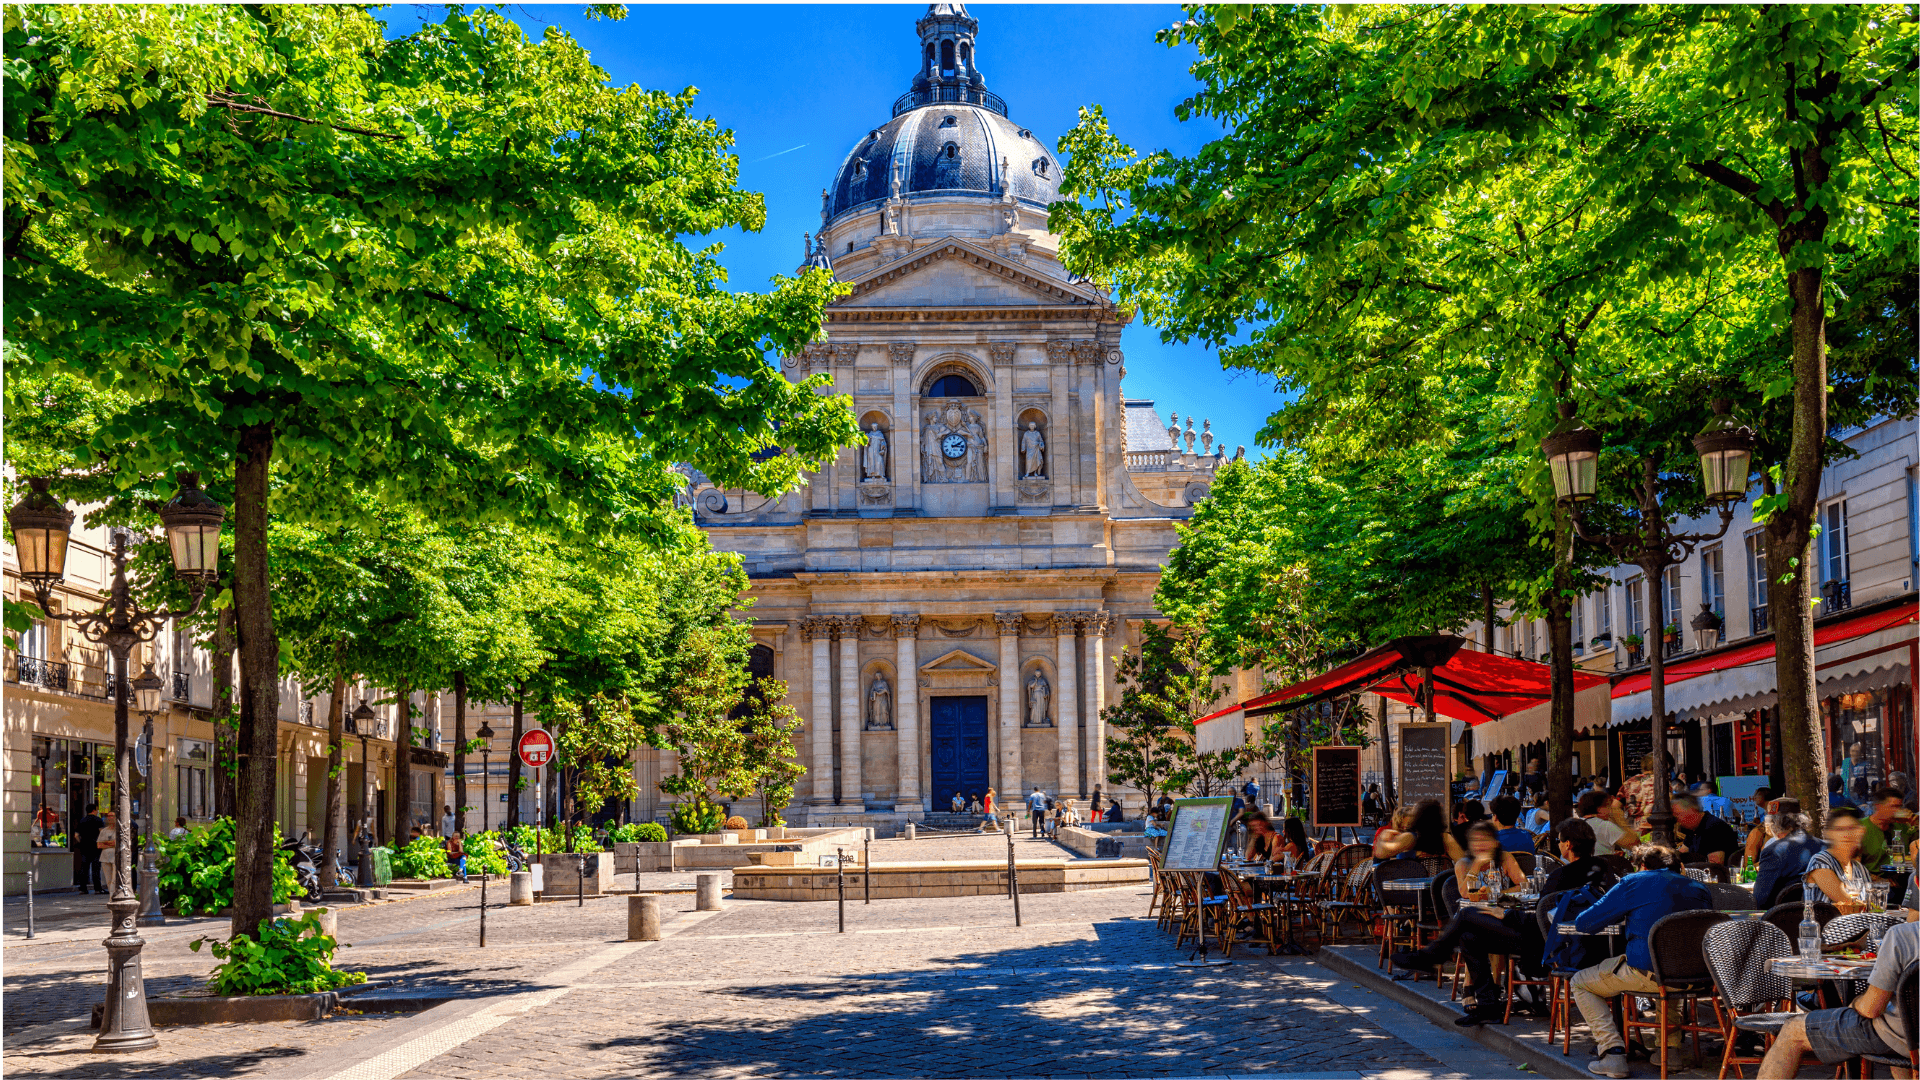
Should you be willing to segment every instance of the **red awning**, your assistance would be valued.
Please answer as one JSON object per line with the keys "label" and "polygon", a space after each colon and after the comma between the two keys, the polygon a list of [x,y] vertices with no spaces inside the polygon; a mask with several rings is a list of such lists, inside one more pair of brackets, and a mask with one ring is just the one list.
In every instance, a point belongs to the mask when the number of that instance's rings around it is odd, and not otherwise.
{"label": "red awning", "polygon": [[[1437,714],[1473,725],[1495,720],[1540,704],[1550,698],[1550,670],[1545,664],[1462,649],[1466,640],[1452,636],[1399,638],[1325,674],[1216,712],[1199,723],[1242,710],[1250,717],[1297,709],[1329,698],[1356,692],[1372,692],[1418,708],[1419,668],[1432,663]],[[1575,692],[1605,682],[1607,678],[1575,669]]]}
{"label": "red awning", "polygon": [[[1775,655],[1775,640],[1769,638],[1739,647],[1676,661],[1665,666],[1665,684],[1669,686],[1705,675],[1770,659]],[[1815,628],[1814,645],[1818,648],[1844,641],[1906,622],[1915,621],[1916,605],[1910,602],[1890,609],[1842,619]],[[1614,686],[1611,696],[1616,699],[1648,690],[1651,685],[1651,672],[1641,672],[1626,677]]]}

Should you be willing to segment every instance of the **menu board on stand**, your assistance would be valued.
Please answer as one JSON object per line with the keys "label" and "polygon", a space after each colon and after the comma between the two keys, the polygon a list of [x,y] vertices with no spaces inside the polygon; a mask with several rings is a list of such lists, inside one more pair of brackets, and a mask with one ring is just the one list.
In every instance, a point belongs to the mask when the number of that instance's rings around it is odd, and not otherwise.
{"label": "menu board on stand", "polygon": [[1406,807],[1429,799],[1439,802],[1445,819],[1451,819],[1449,765],[1452,737],[1452,723],[1405,722],[1398,725],[1399,803]]}
{"label": "menu board on stand", "polygon": [[1232,797],[1175,800],[1173,807],[1163,869],[1173,871],[1213,871],[1218,868],[1222,849],[1230,826]]}
{"label": "menu board on stand", "polygon": [[1357,747],[1314,747],[1313,752],[1310,799],[1312,825],[1317,828],[1359,827],[1362,823],[1361,772],[1361,750]]}

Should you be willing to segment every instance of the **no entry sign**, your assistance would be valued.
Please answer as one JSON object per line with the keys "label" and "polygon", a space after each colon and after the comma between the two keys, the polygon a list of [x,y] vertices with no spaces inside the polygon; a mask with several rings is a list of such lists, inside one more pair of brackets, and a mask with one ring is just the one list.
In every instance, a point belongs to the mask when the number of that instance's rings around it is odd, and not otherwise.
{"label": "no entry sign", "polygon": [[525,732],[520,739],[517,748],[521,761],[529,767],[541,767],[549,763],[554,753],[554,743],[552,737],[543,730],[536,729]]}

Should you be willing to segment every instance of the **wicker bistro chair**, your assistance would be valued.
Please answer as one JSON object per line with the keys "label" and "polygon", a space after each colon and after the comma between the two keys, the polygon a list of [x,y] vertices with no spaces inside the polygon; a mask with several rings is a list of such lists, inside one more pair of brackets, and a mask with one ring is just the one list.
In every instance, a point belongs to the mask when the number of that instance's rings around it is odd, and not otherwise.
{"label": "wicker bistro chair", "polygon": [[1798,905],[1804,902],[1805,896],[1805,888],[1804,883],[1795,881],[1781,888],[1776,894],[1774,900],[1775,906],[1790,904]]}
{"label": "wicker bistro chair", "polygon": [[1739,1055],[1735,1046],[1740,1032],[1759,1033],[1769,1045],[1793,1013],[1789,1011],[1794,990],[1790,979],[1770,972],[1768,961],[1793,956],[1793,945],[1785,933],[1769,922],[1753,919],[1732,919],[1708,928],[1702,945],[1706,963],[1717,993],[1713,1003],[1724,1044],[1719,1076],[1723,1080],[1731,1069],[1735,1077],[1743,1077],[1742,1066],[1759,1064],[1761,1057]]}
{"label": "wicker bistro chair", "polygon": [[1920,964],[1909,964],[1901,975],[1896,991],[1905,1025],[1904,1034],[1907,1052],[1904,1058],[1894,1055],[1869,1054],[1862,1057],[1861,1075],[1863,1079],[1871,1074],[1871,1066],[1876,1064],[1909,1070],[1909,1076],[1920,1076]]}
{"label": "wicker bistro chair", "polygon": [[1753,900],[1752,892],[1737,885],[1708,882],[1706,886],[1712,898],[1713,909],[1721,911],[1741,911],[1752,910]]}
{"label": "wicker bistro chair", "polygon": [[[1779,927],[1786,935],[1797,953],[1797,934],[1803,911],[1803,905],[1797,901],[1792,903],[1775,905],[1762,916],[1762,920]],[[1838,908],[1828,903],[1814,903],[1815,920],[1823,926],[1839,916]]]}
{"label": "wicker bistro chair", "polygon": [[1623,1010],[1626,1037],[1631,1040],[1638,1029],[1657,1028],[1661,1077],[1665,1080],[1669,1074],[1669,1049],[1666,1038],[1672,1028],[1666,1004],[1676,998],[1690,1015],[1679,1024],[1678,1031],[1693,1036],[1695,1058],[1701,1057],[1700,1033],[1721,1031],[1719,1024],[1700,1024],[1697,1012],[1700,998],[1713,993],[1713,980],[1707,968],[1703,943],[1708,929],[1729,919],[1725,913],[1708,910],[1692,910],[1673,913],[1657,921],[1649,931],[1648,946],[1653,966],[1651,974],[1660,988],[1656,995],[1642,995],[1656,998],[1656,1021],[1641,1020],[1630,1007]]}
{"label": "wicker bistro chair", "polygon": [[1176,939],[1176,947],[1181,946],[1190,935],[1198,945],[1203,943],[1208,930],[1208,921],[1212,922],[1214,935],[1219,944],[1222,955],[1230,957],[1235,938],[1235,930],[1228,894],[1212,894],[1207,881],[1208,874],[1200,871],[1184,871],[1178,873],[1185,895],[1185,911],[1179,934]]}
{"label": "wicker bistro chair", "polygon": [[1417,892],[1385,889],[1383,883],[1415,880],[1430,883],[1432,875],[1420,861],[1411,859],[1391,859],[1377,864],[1371,877],[1371,891],[1378,907],[1379,935],[1381,944],[1377,966],[1384,969],[1393,953],[1401,947],[1417,947],[1420,937],[1419,926],[1424,920],[1428,889]]}
{"label": "wicker bistro chair", "polygon": [[1164,855],[1157,849],[1149,846],[1146,851],[1152,882],[1152,892],[1146,917],[1155,917],[1156,907],[1161,910],[1156,923],[1164,928],[1167,915],[1166,885],[1163,872]]}
{"label": "wicker bistro chair", "polygon": [[[1280,910],[1276,904],[1261,899],[1246,880],[1238,873],[1223,866],[1220,872],[1226,903],[1225,921],[1232,925],[1235,937],[1243,923],[1251,939],[1263,940],[1271,955],[1279,952]],[[1231,943],[1223,940],[1224,955],[1231,955]]]}
{"label": "wicker bistro chair", "polygon": [[1340,928],[1348,919],[1365,917],[1366,904],[1352,889],[1352,871],[1371,863],[1371,846],[1354,844],[1341,848],[1325,865],[1322,872],[1318,900],[1318,939],[1322,942],[1337,940]]}
{"label": "wicker bistro chair", "polygon": [[1823,920],[1821,933],[1823,949],[1832,950],[1847,947],[1859,943],[1870,936],[1877,937],[1892,927],[1905,921],[1904,912],[1861,912],[1838,915],[1830,920]]}
{"label": "wicker bistro chair", "polygon": [[[1556,1031],[1562,1032],[1563,1044],[1563,1056],[1570,1053],[1570,1042],[1573,1019],[1573,1006],[1569,982],[1579,969],[1554,967],[1549,966],[1546,979],[1549,1008],[1547,1042],[1550,1046]],[[1555,892],[1541,896],[1535,910],[1535,917],[1544,943],[1554,929],[1553,918],[1561,893]]]}
{"label": "wicker bistro chair", "polygon": [[1509,852],[1514,858],[1521,871],[1526,874],[1531,875],[1535,868],[1537,861],[1536,853],[1531,851],[1521,851],[1517,852]]}

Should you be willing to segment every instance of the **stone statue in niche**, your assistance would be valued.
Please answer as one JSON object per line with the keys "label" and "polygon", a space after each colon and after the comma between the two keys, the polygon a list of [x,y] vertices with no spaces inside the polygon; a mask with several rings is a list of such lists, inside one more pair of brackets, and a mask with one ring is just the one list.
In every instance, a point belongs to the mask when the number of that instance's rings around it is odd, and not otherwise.
{"label": "stone statue in niche", "polygon": [[925,413],[922,444],[922,473],[924,482],[940,482],[942,476],[941,453],[941,444],[943,436],[947,433],[936,411],[930,409]]}
{"label": "stone statue in niche", "polygon": [[969,410],[964,427],[968,449],[965,471],[967,482],[984,482],[986,478],[985,473],[985,454],[987,443],[986,431],[977,410]]}
{"label": "stone statue in niche", "polygon": [[1023,478],[1036,478],[1045,476],[1045,443],[1044,438],[1037,428],[1037,422],[1028,421],[1027,430],[1022,434],[1020,447],[1023,465]]}
{"label": "stone statue in niche", "polygon": [[1040,669],[1036,668],[1025,688],[1027,711],[1025,727],[1050,727],[1049,706],[1051,689],[1050,684]]}
{"label": "stone statue in niche", "polygon": [[888,442],[885,434],[876,421],[870,426],[867,445],[862,452],[862,479],[883,481],[888,479],[887,458]]}
{"label": "stone statue in niche", "polygon": [[867,693],[866,730],[889,730],[893,729],[892,710],[892,689],[883,671],[876,671]]}

